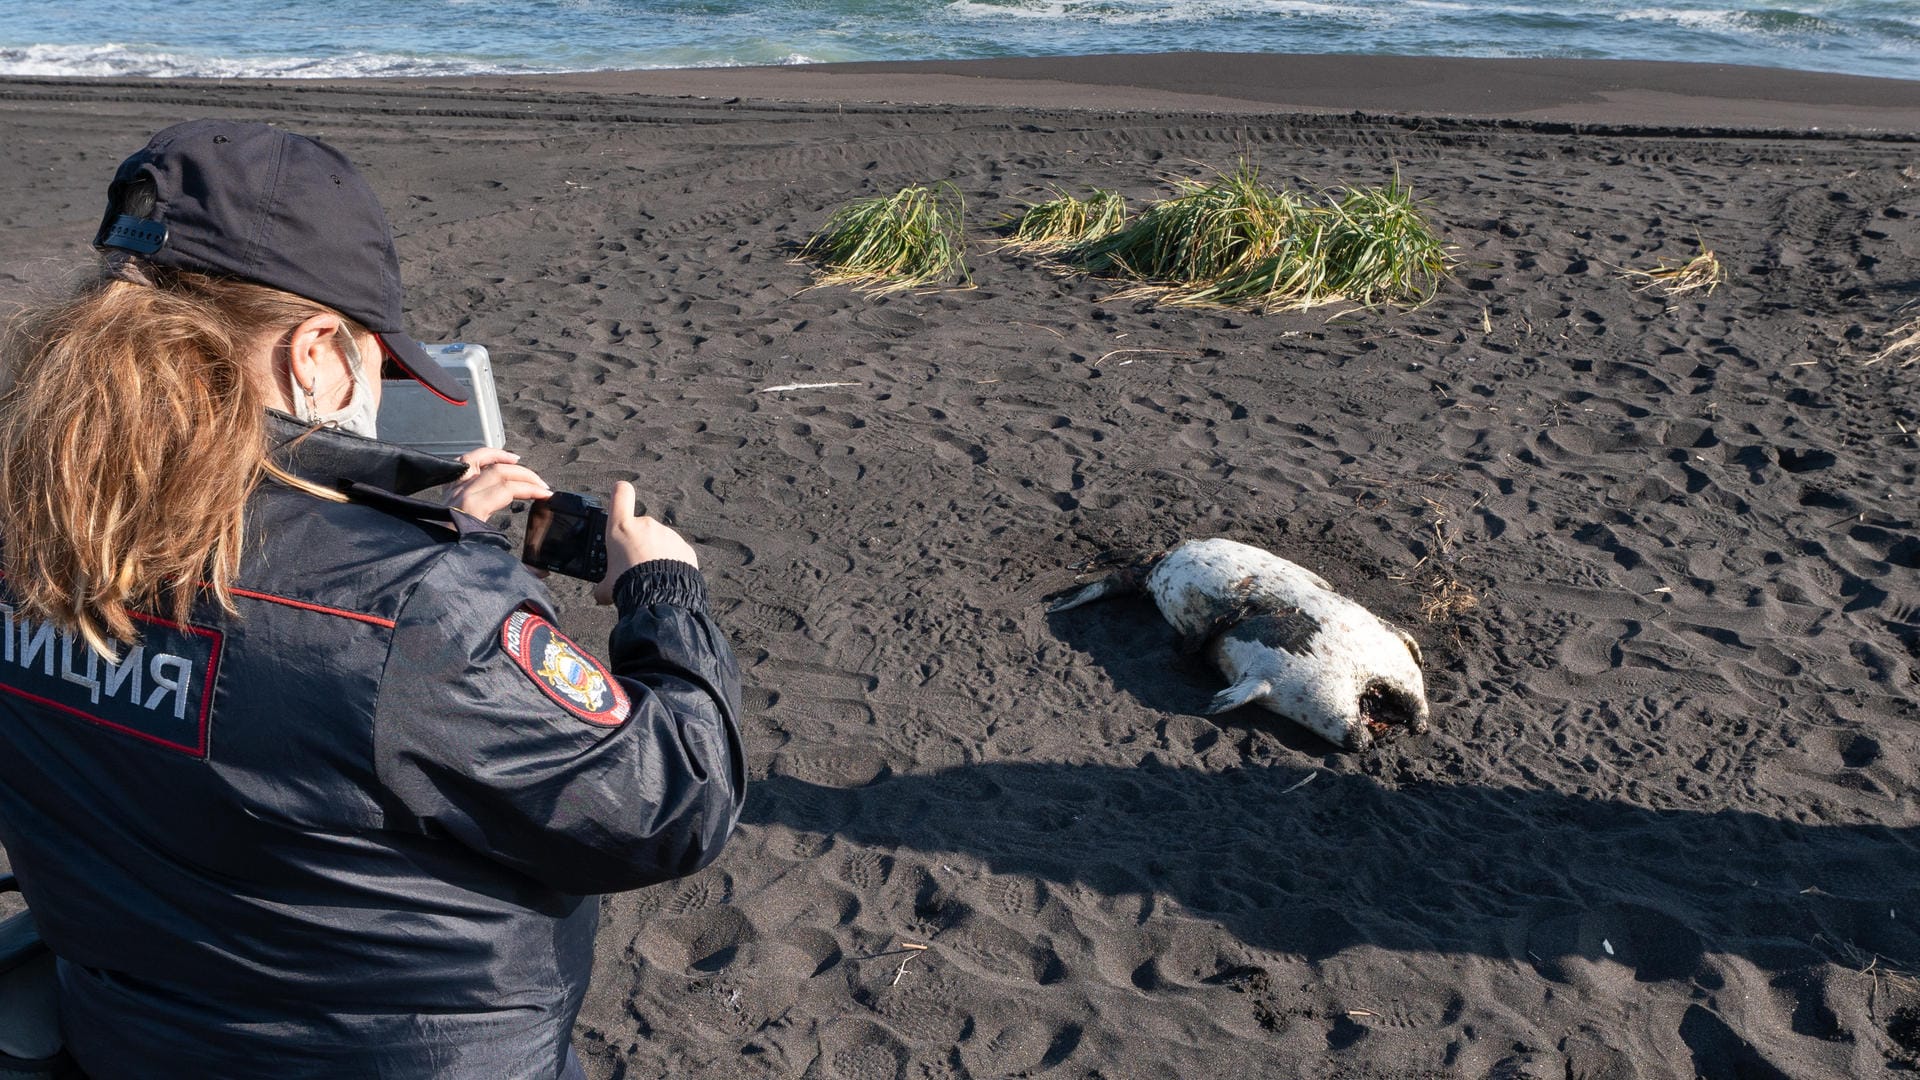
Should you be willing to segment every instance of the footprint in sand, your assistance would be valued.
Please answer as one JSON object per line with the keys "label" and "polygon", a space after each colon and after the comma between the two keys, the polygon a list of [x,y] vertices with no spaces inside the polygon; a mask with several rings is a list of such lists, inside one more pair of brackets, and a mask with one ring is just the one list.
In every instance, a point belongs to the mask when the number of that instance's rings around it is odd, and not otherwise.
{"label": "footprint in sand", "polygon": [[723,873],[703,875],[677,888],[661,907],[666,913],[677,916],[696,913],[716,904],[727,904],[734,894],[732,877]]}
{"label": "footprint in sand", "polygon": [[860,851],[848,855],[842,862],[840,876],[842,881],[860,892],[869,892],[885,885],[892,874],[893,861],[890,857],[869,851]]}
{"label": "footprint in sand", "polygon": [[826,1065],[826,1074],[836,1080],[897,1080],[909,1059],[909,1051],[895,1036],[880,1025],[867,1020],[851,1019],[826,1027],[821,1036],[822,1052],[821,1059]]}

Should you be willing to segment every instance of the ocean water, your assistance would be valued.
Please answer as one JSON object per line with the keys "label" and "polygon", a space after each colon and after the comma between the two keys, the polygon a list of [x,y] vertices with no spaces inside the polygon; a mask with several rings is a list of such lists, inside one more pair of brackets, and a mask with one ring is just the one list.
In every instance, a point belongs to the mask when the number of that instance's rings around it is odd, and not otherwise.
{"label": "ocean water", "polygon": [[339,77],[549,72],[612,69],[1198,50],[1282,53],[1384,53],[1497,57],[1627,58],[1745,64],[1920,79],[1920,0],[773,0],[327,0],[7,0],[0,21],[0,75]]}

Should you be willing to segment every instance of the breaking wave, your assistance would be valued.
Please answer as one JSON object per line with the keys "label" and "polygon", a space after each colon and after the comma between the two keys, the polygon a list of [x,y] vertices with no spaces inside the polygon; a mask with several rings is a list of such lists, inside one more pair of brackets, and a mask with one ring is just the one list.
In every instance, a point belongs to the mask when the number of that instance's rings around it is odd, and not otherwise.
{"label": "breaking wave", "polygon": [[[1920,79],[1920,4],[1912,0],[1383,0],[938,0],[826,0],[773,4],[736,0],[331,0],[327,5],[289,5],[283,0],[194,0],[192,19],[140,23],[136,38],[114,14],[127,0],[8,0],[9,16],[0,22],[0,76],[307,78],[509,74],[630,68],[701,67],[859,60],[954,59],[1082,53],[1196,51],[1621,58],[1749,64]],[[273,26],[272,38],[251,30]]]}

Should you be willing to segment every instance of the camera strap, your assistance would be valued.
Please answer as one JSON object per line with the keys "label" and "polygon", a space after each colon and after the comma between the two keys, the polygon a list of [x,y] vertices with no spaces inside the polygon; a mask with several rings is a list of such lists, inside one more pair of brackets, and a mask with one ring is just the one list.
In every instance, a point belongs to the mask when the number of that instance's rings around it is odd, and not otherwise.
{"label": "camera strap", "polygon": [[379,487],[352,480],[342,479],[337,482],[337,488],[352,501],[403,519],[448,526],[462,539],[475,535],[504,533],[486,522],[444,504],[397,494]]}

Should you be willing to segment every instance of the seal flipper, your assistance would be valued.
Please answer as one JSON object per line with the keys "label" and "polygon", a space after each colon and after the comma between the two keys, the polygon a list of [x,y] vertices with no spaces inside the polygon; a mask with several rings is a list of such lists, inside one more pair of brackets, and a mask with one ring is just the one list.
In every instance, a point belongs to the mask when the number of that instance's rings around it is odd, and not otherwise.
{"label": "seal flipper", "polygon": [[1117,593],[1132,591],[1132,583],[1124,580],[1120,575],[1111,575],[1060,596],[1047,609],[1047,613],[1057,613],[1081,606]]}
{"label": "seal flipper", "polygon": [[1071,609],[1110,596],[1141,591],[1147,575],[1162,556],[1157,556],[1143,564],[1120,569],[1098,580],[1069,593],[1056,595],[1062,596],[1047,608],[1049,614]]}
{"label": "seal flipper", "polygon": [[1206,711],[1210,715],[1222,713],[1243,706],[1268,695],[1273,689],[1271,682],[1267,679],[1250,674],[1214,696]]}

